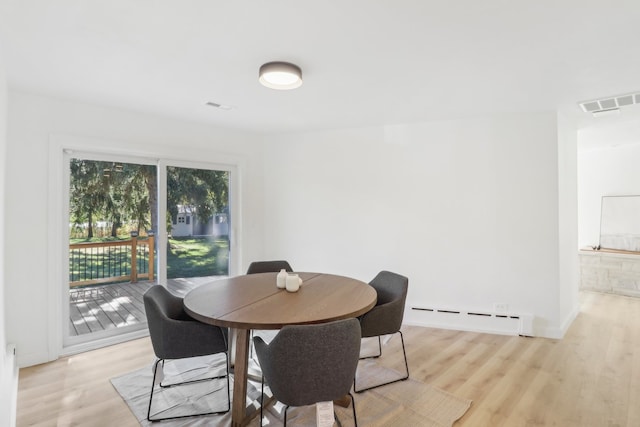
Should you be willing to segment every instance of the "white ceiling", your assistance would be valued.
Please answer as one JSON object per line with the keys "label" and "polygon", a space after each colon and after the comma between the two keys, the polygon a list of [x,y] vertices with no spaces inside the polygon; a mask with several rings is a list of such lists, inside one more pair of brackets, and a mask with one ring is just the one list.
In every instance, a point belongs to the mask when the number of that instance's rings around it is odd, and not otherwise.
{"label": "white ceiling", "polygon": [[[261,132],[308,130],[405,123],[507,112],[545,111],[563,108],[584,116],[575,103],[595,98],[640,91],[640,1],[544,0],[325,0],[321,1],[267,0],[0,0],[0,40],[10,87],[21,90],[159,114],[181,119]],[[276,60],[292,61],[303,69],[304,86],[294,91],[276,91],[262,87],[256,78],[261,63]],[[203,105],[209,101],[234,106],[229,112]]]}

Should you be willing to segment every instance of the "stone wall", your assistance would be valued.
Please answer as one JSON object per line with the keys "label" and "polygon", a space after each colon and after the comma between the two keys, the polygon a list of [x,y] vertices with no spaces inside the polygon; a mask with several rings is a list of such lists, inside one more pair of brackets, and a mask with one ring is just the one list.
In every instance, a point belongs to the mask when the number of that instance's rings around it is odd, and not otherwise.
{"label": "stone wall", "polygon": [[580,286],[581,290],[591,290],[640,297],[640,254],[616,253],[611,253],[603,251],[580,251],[579,255],[580,261]]}

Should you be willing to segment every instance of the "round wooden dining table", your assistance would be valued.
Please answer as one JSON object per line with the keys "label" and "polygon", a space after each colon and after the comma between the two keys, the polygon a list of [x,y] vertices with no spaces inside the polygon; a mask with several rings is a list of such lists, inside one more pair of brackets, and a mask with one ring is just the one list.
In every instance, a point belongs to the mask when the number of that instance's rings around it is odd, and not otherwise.
{"label": "round wooden dining table", "polygon": [[232,328],[236,331],[233,398],[232,405],[232,427],[239,427],[248,424],[254,414],[247,414],[246,401],[250,329],[279,329],[286,325],[315,324],[361,316],[375,305],[377,298],[376,290],[364,282],[347,277],[329,274],[301,272],[297,273],[303,281],[298,292],[290,292],[276,287],[276,273],[264,273],[238,276],[206,283],[190,291],[184,298],[184,308],[189,315],[202,322],[223,327]]}

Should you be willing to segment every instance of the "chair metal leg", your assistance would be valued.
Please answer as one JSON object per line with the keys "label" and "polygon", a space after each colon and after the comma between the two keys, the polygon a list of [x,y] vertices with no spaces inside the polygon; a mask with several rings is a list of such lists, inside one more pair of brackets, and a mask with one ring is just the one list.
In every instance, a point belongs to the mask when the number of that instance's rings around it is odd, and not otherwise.
{"label": "chair metal leg", "polygon": [[[216,379],[220,379],[228,377],[228,375],[221,375],[219,376],[211,377],[181,382],[179,383],[165,384],[159,383],[160,388],[170,388],[176,386],[194,383],[207,381]],[[227,364],[226,372],[229,373],[229,359],[230,358],[226,357],[226,366]],[[159,359],[162,361],[162,365],[164,369],[165,359]],[[154,373],[155,376],[155,370]]]}
{"label": "chair metal leg", "polygon": [[250,351],[249,357],[257,362],[257,357],[256,359],[255,354],[253,342],[254,334],[254,330],[250,330],[249,347],[249,353]]}
{"label": "chair metal leg", "polygon": [[[150,416],[151,407],[152,403],[153,395],[155,387],[155,382],[157,371],[158,364],[161,362],[161,359],[157,359],[155,363],[154,362],[153,376],[151,389],[149,403],[147,416],[147,420],[151,421]],[[163,359],[162,362],[164,363]]]}
{"label": "chair metal leg", "polygon": [[381,342],[381,338],[379,335],[378,338],[379,351],[377,355],[367,356],[359,358],[359,360],[362,360],[374,358],[379,358],[382,354]]}
{"label": "chair metal leg", "polygon": [[227,410],[224,412],[228,412],[231,408],[230,384],[230,376],[229,371],[230,373],[230,367],[228,353],[225,358],[226,360],[226,370],[227,376],[226,374],[227,386],[227,398],[228,396],[227,403],[228,401]]}
{"label": "chair metal leg", "polygon": [[216,411],[194,414],[171,417],[159,418],[151,418],[150,415],[154,391],[158,365],[161,361],[164,367],[164,359],[157,359],[154,365],[153,373],[153,377],[147,416],[147,420],[153,422],[172,419],[186,418],[188,417],[208,415],[220,415],[229,412],[231,407],[230,398],[229,360],[227,356],[226,358],[226,375],[219,376],[202,379],[188,381],[166,385],[159,384],[161,388],[168,388],[181,385],[199,382],[216,379],[226,378],[227,384],[227,409],[222,411]]}
{"label": "chair metal leg", "polygon": [[358,427],[357,420],[356,412],[355,403],[354,397],[350,392],[349,395],[351,397],[352,403],[352,408],[353,412],[354,422],[355,427]]}
{"label": "chair metal leg", "polygon": [[262,377],[261,385],[260,410],[260,427],[264,426],[263,425],[263,417],[264,397],[264,374]]}
{"label": "chair metal leg", "polygon": [[400,335],[401,339],[403,353],[406,371],[406,375],[400,378],[387,382],[376,385],[362,389],[358,390],[356,387],[356,378],[354,378],[354,392],[359,393],[379,387],[408,379],[409,377],[409,371],[408,364],[402,331],[397,331]]}

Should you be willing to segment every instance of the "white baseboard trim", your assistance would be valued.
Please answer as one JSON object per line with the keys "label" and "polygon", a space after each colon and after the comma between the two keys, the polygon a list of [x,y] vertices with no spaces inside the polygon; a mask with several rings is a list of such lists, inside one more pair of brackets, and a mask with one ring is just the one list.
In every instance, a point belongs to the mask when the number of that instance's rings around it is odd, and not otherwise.
{"label": "white baseboard trim", "polygon": [[499,313],[479,310],[423,305],[416,305],[409,306],[405,312],[405,321],[409,324],[446,329],[505,335],[515,335],[534,336],[533,315],[523,313],[503,312]]}
{"label": "white baseboard trim", "polygon": [[473,332],[490,334],[501,335],[517,335],[510,331],[506,331],[501,329],[486,328],[480,327],[475,327],[468,325],[463,326],[456,324],[451,324],[435,322],[406,321],[405,321],[402,323],[406,325],[424,327],[440,329],[453,330],[467,332]]}
{"label": "white baseboard trim", "polygon": [[17,398],[18,386],[18,378],[19,372],[16,360],[15,344],[7,345],[0,374],[0,425],[12,426],[16,425]]}
{"label": "white baseboard trim", "polygon": [[37,353],[24,354],[18,350],[16,357],[18,368],[23,368],[40,364],[50,362],[49,354],[47,352]]}
{"label": "white baseboard trim", "polygon": [[51,358],[47,352],[26,354],[18,352],[17,359],[18,367],[22,368],[36,365],[53,361],[60,357],[68,356],[128,341],[148,336],[148,328],[138,330],[82,343],[69,345],[63,348],[59,353],[57,357]]}

